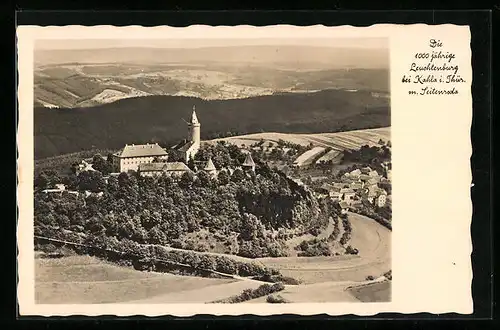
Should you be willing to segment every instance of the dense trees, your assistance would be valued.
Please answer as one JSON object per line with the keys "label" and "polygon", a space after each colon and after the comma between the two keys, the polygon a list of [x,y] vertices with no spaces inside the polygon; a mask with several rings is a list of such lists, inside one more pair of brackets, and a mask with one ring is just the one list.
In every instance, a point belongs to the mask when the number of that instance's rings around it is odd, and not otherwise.
{"label": "dense trees", "polygon": [[[68,193],[58,194],[35,193],[35,227],[42,233],[52,228],[60,228],[103,237],[132,240],[136,242],[165,245],[176,244],[184,248],[206,250],[210,247],[183,243],[189,233],[196,233],[202,228],[207,228],[212,234],[225,239],[232,233],[238,233],[239,254],[249,257],[286,255],[283,241],[285,236],[278,237],[275,233],[280,229],[300,231],[325,225],[324,209],[305,188],[294,183],[281,172],[263,166],[253,175],[235,169],[232,174],[222,170],[216,179],[203,172],[184,174],[179,180],[164,176],[156,178],[138,176],[136,172],[122,173],[117,177],[108,177],[107,184],[99,171],[81,172],[77,178],[77,188],[82,191],[102,192],[102,196],[92,195],[87,197],[83,194],[76,196]],[[214,162],[225,164],[235,162],[233,157],[242,157],[238,149],[217,145],[203,150],[206,158],[210,154]],[[221,244],[226,242],[219,237]]]}

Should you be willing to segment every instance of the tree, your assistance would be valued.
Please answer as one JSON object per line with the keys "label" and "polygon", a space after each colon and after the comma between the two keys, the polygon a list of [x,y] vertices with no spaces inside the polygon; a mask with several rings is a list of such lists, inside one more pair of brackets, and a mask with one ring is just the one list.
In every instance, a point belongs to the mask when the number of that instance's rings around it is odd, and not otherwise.
{"label": "tree", "polygon": [[106,160],[99,154],[97,154],[93,156],[92,167],[97,171],[101,172],[104,176],[108,174],[112,171],[112,167],[110,163]]}
{"label": "tree", "polygon": [[244,180],[245,176],[244,172],[240,169],[239,168],[235,170],[231,176],[231,181],[236,182],[242,182],[240,181]]}
{"label": "tree", "polygon": [[97,171],[82,171],[78,176],[78,186],[80,190],[87,190],[93,192],[99,192],[104,190],[106,186],[105,182],[101,173]]}
{"label": "tree", "polygon": [[41,190],[51,188],[56,184],[61,183],[61,179],[59,175],[56,171],[52,170],[46,170],[48,171],[43,171],[39,174],[37,176],[34,181],[35,187],[36,187]]}
{"label": "tree", "polygon": [[227,171],[223,170],[219,172],[218,177],[218,181],[220,185],[227,185],[229,183],[230,179],[230,177]]}

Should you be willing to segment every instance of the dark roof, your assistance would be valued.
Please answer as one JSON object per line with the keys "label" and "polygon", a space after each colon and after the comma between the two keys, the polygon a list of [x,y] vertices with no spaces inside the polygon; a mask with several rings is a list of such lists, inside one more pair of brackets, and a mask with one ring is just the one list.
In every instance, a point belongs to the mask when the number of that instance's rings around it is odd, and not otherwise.
{"label": "dark roof", "polygon": [[340,207],[343,209],[347,208],[350,206],[344,201],[343,201],[339,203]]}
{"label": "dark roof", "polygon": [[163,171],[164,167],[166,163],[143,163],[138,165],[140,166],[138,167],[139,171]]}
{"label": "dark roof", "polygon": [[189,167],[185,164],[182,162],[168,162],[163,164],[165,164],[164,170],[167,171],[191,171]]}
{"label": "dark roof", "polygon": [[186,152],[193,144],[193,142],[191,141],[186,142],[184,145],[183,145],[178,148],[179,151]]}
{"label": "dark roof", "polygon": [[162,171],[166,172],[171,171],[191,171],[187,165],[182,162],[162,162],[158,163],[149,163],[139,164],[139,171]]}
{"label": "dark roof", "polygon": [[255,166],[255,164],[250,153],[248,153],[243,164],[243,166],[251,166],[251,167]]}
{"label": "dark roof", "polygon": [[159,156],[163,156],[167,155],[167,152],[157,144],[148,144],[144,145],[126,145],[123,150],[115,154],[117,156],[123,158],[142,157]]}

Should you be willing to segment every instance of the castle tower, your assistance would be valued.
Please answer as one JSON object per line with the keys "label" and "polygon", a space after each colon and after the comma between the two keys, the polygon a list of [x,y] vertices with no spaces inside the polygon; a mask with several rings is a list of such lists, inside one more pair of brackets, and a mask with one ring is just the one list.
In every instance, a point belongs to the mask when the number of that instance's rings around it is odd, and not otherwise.
{"label": "castle tower", "polygon": [[255,170],[255,164],[252,158],[250,153],[248,153],[244,162],[242,165],[242,166],[246,171],[250,171],[254,172]]}
{"label": "castle tower", "polygon": [[216,177],[217,175],[217,170],[214,165],[211,158],[210,157],[204,169],[204,171],[205,171],[210,175],[213,177]]}
{"label": "castle tower", "polygon": [[188,140],[199,146],[201,141],[200,136],[201,125],[199,121],[198,120],[195,110],[195,106],[193,106],[193,109],[191,121],[189,124],[189,133]]}

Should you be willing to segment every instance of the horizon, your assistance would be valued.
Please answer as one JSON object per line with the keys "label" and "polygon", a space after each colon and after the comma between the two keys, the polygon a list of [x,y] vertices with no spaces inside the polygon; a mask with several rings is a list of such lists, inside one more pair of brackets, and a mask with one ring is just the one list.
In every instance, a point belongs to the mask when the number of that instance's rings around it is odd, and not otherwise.
{"label": "horizon", "polygon": [[34,51],[79,50],[97,50],[133,48],[150,49],[188,49],[242,47],[257,47],[262,46],[279,47],[290,46],[315,48],[315,47],[335,49],[372,49],[389,50],[388,38],[339,38],[335,39],[325,38],[318,38],[316,39],[208,39],[160,39],[147,40],[99,39],[39,39],[34,42]]}

